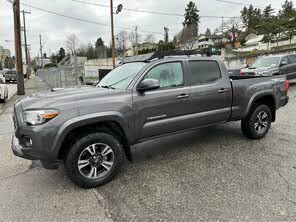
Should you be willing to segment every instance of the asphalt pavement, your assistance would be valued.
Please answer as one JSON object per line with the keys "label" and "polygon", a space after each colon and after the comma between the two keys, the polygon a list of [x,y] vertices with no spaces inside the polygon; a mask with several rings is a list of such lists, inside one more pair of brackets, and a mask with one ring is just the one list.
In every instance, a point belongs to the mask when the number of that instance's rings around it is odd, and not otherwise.
{"label": "asphalt pavement", "polygon": [[[56,171],[49,171],[41,168],[39,163],[25,160],[13,156],[10,150],[10,139],[12,132],[11,117],[11,107],[9,103],[0,117],[0,160],[1,164],[0,173],[0,221],[177,221],[296,221],[296,114],[296,86],[290,89],[291,102],[277,112],[277,121],[273,124],[269,133],[264,139],[255,141],[247,139],[241,134],[239,122],[226,124],[146,142],[133,147],[134,163],[126,162],[121,171],[114,180],[104,186],[90,190],[81,189],[72,184],[65,175],[63,168]],[[34,84],[39,86],[40,82],[36,80]]]}

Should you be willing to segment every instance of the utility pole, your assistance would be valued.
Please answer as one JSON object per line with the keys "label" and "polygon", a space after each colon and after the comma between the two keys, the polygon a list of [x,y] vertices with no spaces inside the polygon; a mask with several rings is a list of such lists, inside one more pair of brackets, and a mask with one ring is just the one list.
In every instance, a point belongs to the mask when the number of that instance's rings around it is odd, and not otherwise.
{"label": "utility pole", "polygon": [[110,0],[110,5],[111,21],[111,33],[112,49],[112,58],[113,70],[115,67],[115,45],[114,30],[114,26],[113,11],[113,0]]}
{"label": "utility pole", "polygon": [[137,35],[138,26],[136,26],[135,29],[135,43],[136,41],[135,45],[135,49],[136,53],[134,54],[138,55],[138,33]]}
{"label": "utility pole", "polygon": [[22,58],[21,35],[20,13],[20,0],[14,0],[13,4],[14,22],[14,26],[15,46],[16,62],[17,82],[17,94],[20,95],[24,95],[25,93],[24,81],[23,70]]}
{"label": "utility pole", "polygon": [[222,27],[221,25],[222,33],[221,43],[223,43],[224,31],[224,17],[221,17],[222,21]]}
{"label": "utility pole", "polygon": [[42,39],[41,34],[39,34],[40,42],[40,47],[41,61],[41,68],[43,68],[43,59],[42,46]]}
{"label": "utility pole", "polygon": [[23,11],[23,23],[24,33],[25,49],[26,63],[27,67],[26,68],[26,72],[27,78],[29,78],[30,70],[29,58],[28,53],[27,39],[26,32],[27,31],[26,28],[25,12],[23,9],[22,13]]}

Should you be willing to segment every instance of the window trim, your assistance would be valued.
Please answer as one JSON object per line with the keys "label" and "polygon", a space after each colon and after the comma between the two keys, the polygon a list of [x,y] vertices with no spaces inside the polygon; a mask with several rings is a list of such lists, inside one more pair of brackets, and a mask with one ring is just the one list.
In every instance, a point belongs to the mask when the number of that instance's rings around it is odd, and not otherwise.
{"label": "window trim", "polygon": [[[188,67],[190,71],[190,86],[201,86],[213,84],[222,80],[223,80],[223,76],[221,70],[221,68],[218,62],[214,60],[188,60]],[[193,73],[191,68],[190,66],[190,62],[213,62],[217,64],[220,74],[220,78],[217,79],[213,81],[205,83],[194,84],[193,81],[192,76],[193,78]]]}
{"label": "window trim", "polygon": [[182,60],[177,60],[179,61],[165,61],[158,63],[155,64],[148,68],[143,74],[137,81],[134,86],[134,89],[137,89],[138,85],[142,82],[147,74],[154,68],[161,65],[172,63],[179,63],[181,64],[183,79],[183,84],[178,86],[168,87],[164,87],[153,90],[151,91],[156,91],[172,89],[182,88],[185,87],[185,73],[184,64]]}

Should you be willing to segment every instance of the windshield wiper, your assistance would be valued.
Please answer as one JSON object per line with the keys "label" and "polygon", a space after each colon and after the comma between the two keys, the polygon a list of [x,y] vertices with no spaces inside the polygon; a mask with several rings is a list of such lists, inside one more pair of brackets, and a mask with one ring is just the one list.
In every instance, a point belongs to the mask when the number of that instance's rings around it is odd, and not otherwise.
{"label": "windshield wiper", "polygon": [[120,80],[116,82],[109,85],[107,86],[110,87],[111,87],[125,80],[134,76],[134,74],[133,74],[129,76],[127,76],[127,77]]}
{"label": "windshield wiper", "polygon": [[114,87],[107,85],[102,85],[104,86],[100,86],[98,87],[110,89],[116,89]]}

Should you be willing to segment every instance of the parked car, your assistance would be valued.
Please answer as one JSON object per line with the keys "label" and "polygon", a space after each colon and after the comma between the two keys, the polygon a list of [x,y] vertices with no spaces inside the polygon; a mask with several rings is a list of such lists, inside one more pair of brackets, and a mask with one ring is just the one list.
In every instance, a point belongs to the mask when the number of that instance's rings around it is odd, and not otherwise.
{"label": "parked car", "polygon": [[241,74],[244,75],[252,75],[263,76],[282,75],[286,75],[288,80],[296,80],[296,55],[274,55],[272,56],[265,56],[260,58],[251,66],[247,68],[241,70]]}
{"label": "parked car", "polygon": [[77,185],[87,188],[95,187],[106,183],[112,179],[121,167],[125,155],[127,159],[132,160],[131,145],[164,136],[222,123],[241,120],[241,130],[249,139],[262,139],[269,130],[271,123],[276,120],[276,110],[289,102],[287,93],[289,85],[285,76],[273,77],[239,76],[229,77],[226,67],[222,61],[215,57],[195,56],[168,56],[171,54],[153,53],[124,59],[121,65],[112,71],[95,87],[53,90],[37,94],[23,99],[15,104],[13,117],[15,128],[15,134],[12,141],[12,149],[15,155],[23,158],[40,160],[46,169],[56,169],[60,164],[64,164],[69,178]]}
{"label": "parked car", "polygon": [[5,103],[8,98],[8,88],[3,80],[0,78],[0,102],[4,102]]}
{"label": "parked car", "polygon": [[6,70],[3,75],[5,79],[6,84],[7,83],[11,81],[17,81],[17,77],[16,70]]}

